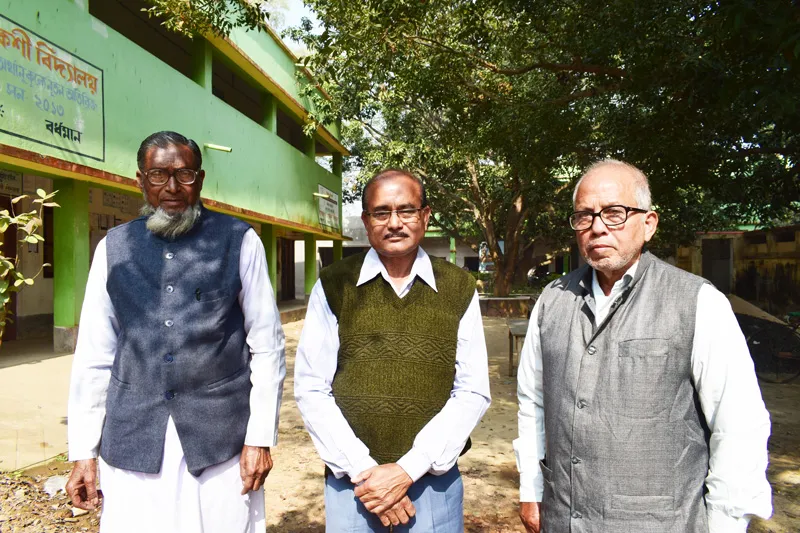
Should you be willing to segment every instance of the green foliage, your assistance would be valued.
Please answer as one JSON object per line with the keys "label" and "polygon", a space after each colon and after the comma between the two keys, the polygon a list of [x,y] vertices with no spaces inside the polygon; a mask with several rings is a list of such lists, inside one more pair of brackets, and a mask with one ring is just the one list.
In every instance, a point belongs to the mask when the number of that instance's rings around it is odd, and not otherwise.
{"label": "green foliage", "polygon": [[304,92],[318,103],[311,119],[324,124],[343,117],[349,124],[344,130],[361,182],[379,168],[398,166],[412,169],[425,179],[439,227],[475,248],[479,240],[487,241],[496,269],[495,293],[509,291],[511,275],[520,256],[537,238],[558,247],[573,238],[564,221],[570,211],[573,182],[588,163],[604,157],[617,157],[639,166],[650,176],[654,199],[662,217],[658,236],[662,244],[691,242],[696,231],[726,229],[741,222],[795,219],[800,195],[800,109],[796,99],[800,86],[797,65],[800,54],[799,11],[785,0],[715,2],[692,0],[581,2],[501,0],[457,0],[435,3],[412,0],[308,0],[322,26],[315,30],[308,21],[289,33],[313,52],[303,60],[331,100],[318,97],[309,83]]}
{"label": "green foliage", "polygon": [[[655,246],[667,247],[692,241],[696,231],[728,229],[739,223],[797,221],[800,193],[800,77],[796,74],[800,53],[800,13],[793,2],[781,0],[713,2],[708,0],[624,0],[579,2],[503,0],[455,0],[437,3],[414,0],[306,0],[322,24],[315,29],[309,20],[287,33],[312,52],[301,62],[316,76],[311,83],[301,72],[302,94],[315,102],[306,130],[345,118],[344,138],[354,155],[345,167],[359,170],[357,179],[344,190],[344,200],[358,198],[359,184],[378,169],[396,165],[413,170],[425,179],[440,228],[476,249],[485,240],[496,269],[495,294],[507,294],[519,258],[537,240],[558,248],[573,238],[564,221],[571,208],[571,189],[582,168],[599,158],[616,157],[637,165],[649,175],[661,222]],[[225,36],[233,26],[257,27],[264,11],[264,1],[150,0],[150,14],[165,17],[167,26],[188,35],[212,32]]]}
{"label": "green foliage", "polygon": [[249,29],[261,29],[263,23],[268,16],[267,11],[268,2],[255,0],[145,0],[153,6],[145,10],[151,17],[161,18],[165,27],[173,31],[192,37],[213,34],[226,37],[234,27],[243,27]]}
{"label": "green foliage", "polygon": [[0,338],[6,326],[11,320],[9,306],[12,293],[18,292],[27,286],[33,285],[35,280],[49,264],[45,263],[34,276],[28,276],[19,269],[21,246],[25,244],[37,244],[45,241],[41,233],[43,211],[45,207],[60,207],[52,199],[57,191],[48,194],[44,189],[37,189],[36,196],[32,201],[33,209],[19,214],[15,214],[15,206],[29,196],[23,195],[11,199],[11,210],[0,210],[0,236],[3,241],[10,236],[6,234],[11,230],[11,238],[15,235],[18,241],[17,252],[14,257],[6,257],[0,254]]}

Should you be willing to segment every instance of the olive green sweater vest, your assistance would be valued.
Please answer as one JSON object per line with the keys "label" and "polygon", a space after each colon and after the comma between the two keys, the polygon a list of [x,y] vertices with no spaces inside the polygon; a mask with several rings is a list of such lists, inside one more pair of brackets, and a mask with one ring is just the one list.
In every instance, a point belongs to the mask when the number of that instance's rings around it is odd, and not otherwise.
{"label": "olive green sweater vest", "polygon": [[390,284],[380,275],[360,286],[356,286],[366,253],[362,253],[337,262],[321,271],[320,277],[327,301],[338,321],[340,345],[337,369],[332,386],[334,398],[356,436],[369,448],[371,457],[381,464],[395,462],[412,448],[415,436],[445,405],[453,388],[459,323],[474,296],[475,282],[472,276],[446,261],[430,257],[438,292],[419,279],[414,282],[411,289],[403,298],[399,298]]}

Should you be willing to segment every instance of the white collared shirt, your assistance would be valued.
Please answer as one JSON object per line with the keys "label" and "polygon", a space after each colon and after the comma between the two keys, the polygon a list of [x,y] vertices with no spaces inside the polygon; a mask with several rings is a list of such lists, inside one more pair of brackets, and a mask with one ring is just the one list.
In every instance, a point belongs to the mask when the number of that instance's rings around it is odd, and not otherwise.
{"label": "white collared shirt", "polygon": [[[295,367],[295,396],[306,426],[321,457],[337,478],[347,475],[352,477],[377,464],[366,446],[354,433],[336,404],[331,387],[336,372],[339,347],[338,323],[328,304],[321,282],[317,281],[310,296],[306,319],[298,346]],[[443,474],[454,466],[470,434],[488,408],[490,400],[487,353],[477,291],[459,324],[454,383],[449,399],[439,413],[417,434],[412,448],[397,462],[415,482],[426,473]],[[415,282],[424,282],[436,291],[436,282],[429,256],[419,247],[408,282],[398,289],[392,285],[398,297],[405,297]],[[370,249],[362,265],[357,285],[363,284],[379,275],[391,285],[391,279],[375,249]]]}
{"label": "white collared shirt", "polygon": [[[710,533],[745,533],[751,515],[768,518],[772,513],[771,488],[766,477],[767,456],[767,442],[770,432],[769,414],[764,405],[747,345],[727,298],[710,284],[704,284],[698,294],[691,363],[693,380],[699,397],[704,417],[711,431],[709,469],[705,483],[708,492],[705,496]],[[545,455],[544,403],[542,377],[542,357],[538,322],[539,304],[538,300],[532,312],[528,330],[521,353],[518,374],[519,412],[518,416],[519,438],[513,442],[520,475],[520,500],[524,502],[541,501],[543,494],[543,477],[538,463]],[[592,289],[596,304],[596,324],[601,323],[609,311],[608,304],[633,280],[638,262],[614,286],[609,296],[604,295],[593,272]]]}
{"label": "white collared shirt", "polygon": [[605,319],[608,313],[610,303],[614,301],[627,287],[632,281],[635,276],[638,265],[637,260],[628,270],[621,279],[615,282],[609,295],[605,295],[600,286],[597,276],[597,272],[593,269],[592,276],[592,291],[595,302],[595,320],[596,324],[601,324]]}
{"label": "white collared shirt", "polygon": [[[106,241],[104,237],[98,244],[89,274],[81,316],[77,346],[73,362],[68,410],[68,437],[70,461],[97,457],[105,415],[107,391],[116,351],[119,326],[114,309],[106,288],[107,270]],[[252,388],[250,395],[250,414],[245,441],[246,445],[267,447],[276,445],[283,382],[285,375],[284,336],[276,303],[268,274],[264,247],[254,230],[250,229],[244,235],[240,255],[239,270],[242,286],[238,299],[244,315],[244,327],[252,358],[250,363]]]}

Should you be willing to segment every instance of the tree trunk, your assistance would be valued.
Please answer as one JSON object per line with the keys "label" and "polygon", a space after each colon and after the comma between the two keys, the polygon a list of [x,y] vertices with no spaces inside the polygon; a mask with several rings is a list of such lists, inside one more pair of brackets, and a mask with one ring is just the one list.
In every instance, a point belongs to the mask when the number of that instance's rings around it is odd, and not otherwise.
{"label": "tree trunk", "polygon": [[505,262],[495,263],[493,297],[505,297],[509,295],[513,286],[513,282],[516,266],[516,264],[510,265]]}

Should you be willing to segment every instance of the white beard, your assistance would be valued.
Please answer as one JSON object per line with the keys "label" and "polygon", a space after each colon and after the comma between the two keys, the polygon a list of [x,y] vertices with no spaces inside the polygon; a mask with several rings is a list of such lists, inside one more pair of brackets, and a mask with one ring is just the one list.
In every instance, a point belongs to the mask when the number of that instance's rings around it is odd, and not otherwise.
{"label": "white beard", "polygon": [[146,228],[156,235],[169,240],[173,240],[189,232],[194,226],[198,220],[201,214],[201,204],[199,201],[195,204],[190,206],[183,211],[170,215],[160,207],[157,208],[149,204],[145,198],[145,202],[140,210],[140,214],[148,217],[146,223]]}

